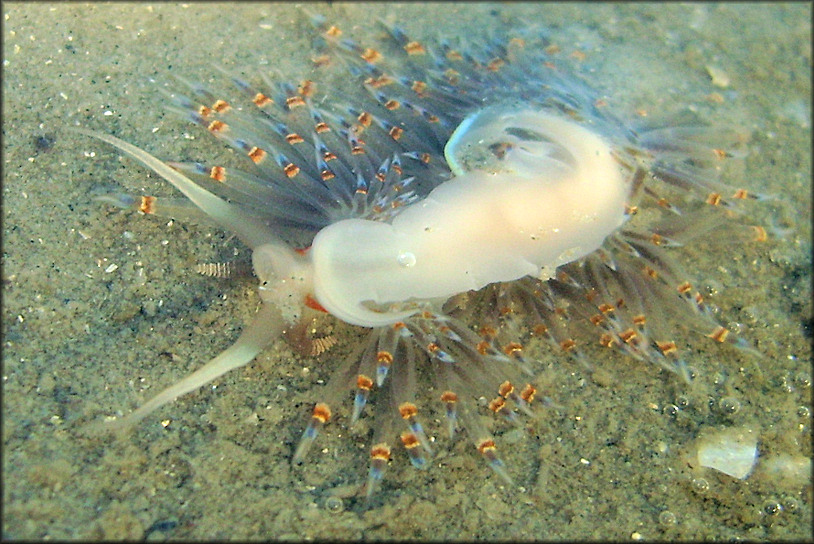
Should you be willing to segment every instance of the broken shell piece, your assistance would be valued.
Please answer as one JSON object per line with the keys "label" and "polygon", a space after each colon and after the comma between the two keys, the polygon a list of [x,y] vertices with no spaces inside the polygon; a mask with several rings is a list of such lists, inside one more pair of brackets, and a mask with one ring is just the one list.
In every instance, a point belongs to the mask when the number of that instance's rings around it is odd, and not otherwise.
{"label": "broken shell piece", "polygon": [[697,447],[697,454],[699,465],[714,469],[741,480],[746,479],[751,472],[757,460],[757,434],[747,428],[732,428],[708,434],[699,439]]}
{"label": "broken shell piece", "polygon": [[720,88],[727,88],[730,84],[731,81],[729,75],[725,71],[718,67],[713,65],[707,65],[706,69],[709,76],[713,85]]}

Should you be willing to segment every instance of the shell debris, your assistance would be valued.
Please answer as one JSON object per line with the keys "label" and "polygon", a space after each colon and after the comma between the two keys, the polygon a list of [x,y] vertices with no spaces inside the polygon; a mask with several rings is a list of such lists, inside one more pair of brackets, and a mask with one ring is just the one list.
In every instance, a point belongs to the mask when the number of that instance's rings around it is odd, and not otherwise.
{"label": "shell debris", "polygon": [[235,263],[231,262],[215,262],[213,263],[200,263],[196,265],[195,270],[198,274],[221,279],[248,277],[252,275],[252,270],[250,264],[239,262]]}
{"label": "shell debris", "polygon": [[706,68],[707,73],[711,79],[713,86],[721,88],[726,88],[730,86],[731,80],[729,75],[722,69],[716,66],[712,65],[707,65]]}
{"label": "shell debris", "polygon": [[700,465],[707,468],[711,468],[740,480],[746,479],[751,473],[757,460],[757,448],[758,438],[757,433],[747,428],[729,428],[707,434],[700,438],[697,444],[697,458]]}

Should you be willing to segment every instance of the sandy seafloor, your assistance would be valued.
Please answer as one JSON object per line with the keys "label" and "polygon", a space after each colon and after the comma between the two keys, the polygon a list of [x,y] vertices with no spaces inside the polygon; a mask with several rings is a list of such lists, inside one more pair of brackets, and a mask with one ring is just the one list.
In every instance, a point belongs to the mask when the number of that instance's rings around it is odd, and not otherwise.
{"label": "sandy seafloor", "polygon": [[[776,195],[783,203],[754,206],[754,221],[772,227],[773,238],[762,245],[710,239],[687,249],[685,261],[726,324],[734,324],[765,355],[758,360],[699,337],[687,357],[700,376],[692,388],[654,368],[602,352],[603,379],[591,379],[577,365],[545,350],[530,354],[542,362],[544,391],[560,408],[545,408],[519,432],[497,425],[505,461],[519,486],[509,488],[482,463],[464,436],[451,447],[441,438],[430,470],[414,471],[397,450],[381,489],[368,507],[351,495],[367,472],[367,422],[349,434],[341,424],[330,426],[301,469],[288,463],[310,407],[341,348],[317,359],[298,356],[278,341],[253,363],[160,410],[124,439],[82,437],[82,424],[125,412],[229,346],[257,307],[253,283],[207,279],[192,272],[195,263],[245,257],[247,250],[223,232],[119,211],[90,199],[96,192],[122,187],[135,194],[174,195],[169,185],[105,145],[63,130],[75,124],[114,134],[162,158],[188,160],[230,155],[221,145],[167,111],[155,81],[171,82],[170,74],[205,81],[221,78],[214,65],[250,75],[264,71],[298,81],[310,71],[312,30],[293,5],[237,4],[5,4],[3,10],[3,535],[4,539],[551,539],[811,539],[811,493],[806,461],[811,455],[811,190],[811,4],[634,4],[410,4],[308,5],[363,42],[370,36],[376,16],[401,23],[411,36],[426,41],[442,36],[475,38],[487,28],[546,27],[564,56],[580,50],[586,59],[573,62],[621,113],[692,108],[711,121],[746,126],[753,136],[741,186]],[[759,436],[757,469],[744,481],[692,465],[697,438],[729,427],[750,429]],[[729,396],[742,404],[736,415],[725,415],[719,405]],[[347,346],[359,334],[350,327],[337,327]]]}

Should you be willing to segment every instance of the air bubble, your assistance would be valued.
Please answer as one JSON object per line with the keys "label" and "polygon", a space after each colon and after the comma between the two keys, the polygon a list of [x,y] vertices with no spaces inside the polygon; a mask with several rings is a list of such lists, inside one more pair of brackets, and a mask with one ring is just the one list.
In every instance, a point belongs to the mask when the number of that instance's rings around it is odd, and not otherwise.
{"label": "air bubble", "polygon": [[727,322],[727,328],[733,333],[737,335],[742,335],[746,327],[742,323],[734,321]]}
{"label": "air bubble", "polygon": [[338,497],[333,496],[326,498],[324,505],[326,510],[334,514],[341,513],[344,509],[344,504],[342,499]]}
{"label": "air bubble", "polygon": [[408,268],[414,266],[416,263],[416,258],[414,254],[409,252],[406,252],[399,254],[397,258],[397,262],[403,267],[407,267]]}
{"label": "air bubble", "polygon": [[782,504],[776,499],[772,499],[766,503],[763,508],[764,512],[768,515],[778,515],[782,512],[783,508]]}
{"label": "air bubble", "polygon": [[790,383],[788,376],[781,376],[778,381],[780,386],[781,390],[787,393],[794,393],[795,389],[792,383]]}
{"label": "air bubble", "polygon": [[706,493],[709,489],[709,484],[707,480],[703,478],[696,478],[692,480],[692,488],[697,494],[702,495]]}
{"label": "air bubble", "polygon": [[664,407],[664,414],[673,419],[677,418],[680,411],[680,409],[677,405],[673,404],[669,404]]}
{"label": "air bubble", "polygon": [[799,506],[799,502],[793,497],[788,496],[783,498],[782,503],[783,510],[789,512],[794,512],[798,510]]}
{"label": "air bubble", "polygon": [[677,396],[676,403],[675,403],[679,409],[683,409],[688,407],[690,403],[689,397],[682,395],[678,397]]}
{"label": "air bubble", "polygon": [[757,324],[760,320],[760,314],[759,309],[755,306],[747,306],[742,309],[742,314],[747,321],[752,324]]}
{"label": "air bubble", "polygon": [[731,416],[737,414],[741,409],[741,402],[737,398],[733,397],[725,397],[720,400],[719,405],[721,412],[727,415]]}
{"label": "air bubble", "polygon": [[802,371],[795,375],[795,380],[801,387],[806,388],[810,388],[812,385],[812,379],[810,374],[806,371]]}
{"label": "air bubble", "polygon": [[705,296],[712,297],[716,295],[721,291],[722,287],[720,283],[716,281],[712,280],[707,280],[706,284],[701,288],[705,291]]}
{"label": "air bubble", "polygon": [[668,510],[664,510],[659,516],[659,522],[662,526],[667,527],[676,525],[677,521],[677,518],[675,514]]}

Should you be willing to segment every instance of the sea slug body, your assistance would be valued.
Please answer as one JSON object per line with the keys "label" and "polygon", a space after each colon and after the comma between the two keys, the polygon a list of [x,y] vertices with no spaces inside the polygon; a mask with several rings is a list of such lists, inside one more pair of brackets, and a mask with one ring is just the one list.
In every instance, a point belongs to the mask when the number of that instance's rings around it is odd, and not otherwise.
{"label": "sea slug body", "polygon": [[[130,425],[171,400],[251,361],[263,348],[318,309],[364,331],[355,353],[337,360],[331,351],[326,364],[335,365],[293,455],[299,464],[346,396],[354,399],[346,419],[351,425],[364,416],[375,420],[366,490],[368,498],[380,482],[396,435],[414,466],[425,467],[433,451],[420,413],[438,411],[446,417],[449,438],[462,429],[489,465],[508,482],[512,481],[497,452],[497,440],[480,422],[480,412],[490,410],[511,422],[533,407],[535,362],[524,353],[523,344],[535,336],[589,371],[593,365],[585,350],[608,348],[690,379],[683,353],[693,334],[751,352],[744,341],[720,325],[670,253],[708,232],[728,232],[735,241],[766,238],[763,228],[740,223],[744,206],[762,197],[721,182],[724,165],[737,154],[744,138],[736,131],[701,127],[680,120],[620,122],[587,84],[565,72],[540,44],[517,38],[496,39],[479,47],[457,48],[446,42],[429,46],[409,39],[399,28],[385,24],[387,52],[358,45],[319,17],[311,18],[323,42],[314,73],[341,64],[359,89],[340,100],[312,81],[260,89],[238,78],[232,80],[251,105],[237,108],[200,85],[190,84],[189,96],[175,95],[175,109],[245,156],[245,168],[231,170],[217,164],[164,162],[113,136],[83,131],[119,148],[158,173],[184,194],[185,199],[141,199],[141,211],[190,220],[213,221],[249,245],[263,306],[235,344],[195,372],[155,396],[121,422]],[[107,197],[108,201],[130,207],[130,198]]]}
{"label": "sea slug body", "polygon": [[[509,111],[487,109],[474,114],[484,131],[491,130],[506,150],[494,165],[479,165],[471,170],[456,172],[456,176],[434,188],[424,199],[407,207],[389,223],[357,219],[341,220],[319,231],[312,246],[316,299],[332,314],[349,323],[370,327],[389,325],[408,317],[415,311],[376,313],[361,306],[365,301],[381,304],[427,299],[443,299],[496,282],[517,280],[525,276],[539,277],[543,268],[552,270],[596,250],[625,220],[624,209],[630,188],[606,143],[580,125],[542,112],[524,109]],[[466,144],[460,135],[446,144],[447,154],[455,154],[458,146],[486,146],[481,138]],[[460,126],[472,130],[471,117]],[[523,133],[523,140],[511,132]]]}

